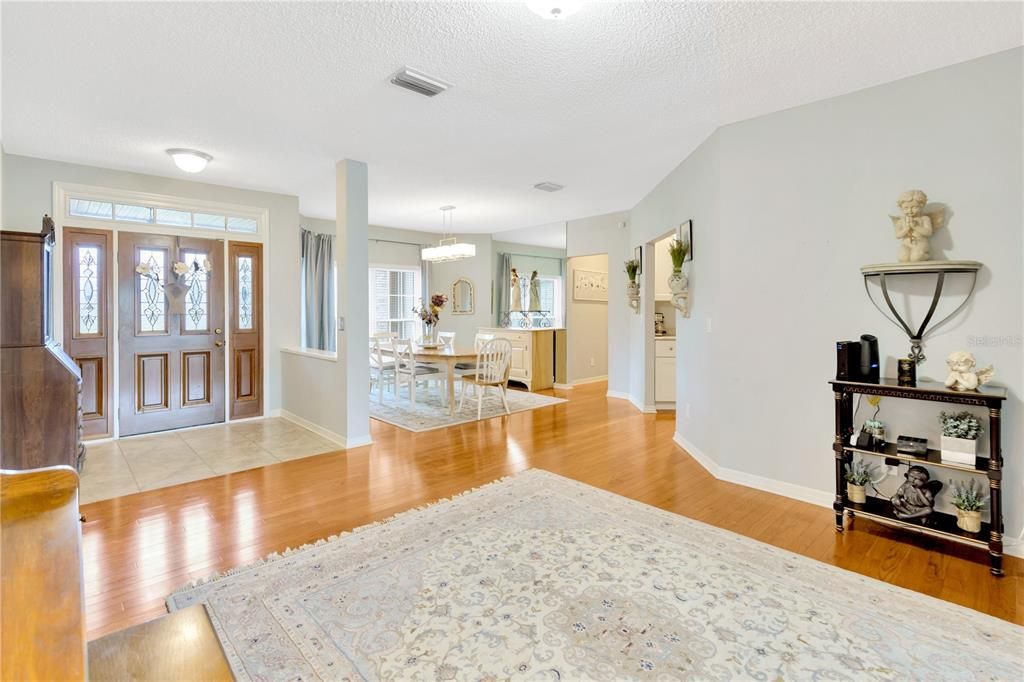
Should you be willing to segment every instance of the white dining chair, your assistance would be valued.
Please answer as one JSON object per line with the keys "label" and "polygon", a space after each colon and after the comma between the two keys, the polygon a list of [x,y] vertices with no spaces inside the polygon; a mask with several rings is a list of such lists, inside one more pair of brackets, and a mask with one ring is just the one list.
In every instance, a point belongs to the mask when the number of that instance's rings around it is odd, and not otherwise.
{"label": "white dining chair", "polygon": [[372,394],[374,382],[378,387],[378,402],[383,405],[385,384],[390,380],[395,395],[397,396],[396,362],[385,358],[382,349],[382,338],[375,335],[370,341],[370,389]]}
{"label": "white dining chair", "polygon": [[[470,361],[468,362],[459,362],[454,364],[455,375],[458,377],[468,374],[474,374],[476,370],[476,361]],[[479,353],[486,342],[495,338],[495,334],[477,332],[475,336],[474,341],[474,352]]]}
{"label": "white dining chair", "polygon": [[392,344],[396,366],[395,371],[396,397],[400,394],[400,389],[403,384],[408,386],[410,402],[415,406],[416,400],[416,383],[432,378],[436,378],[440,373],[438,368],[416,364],[413,343],[408,339],[395,339]]}
{"label": "white dining chair", "polygon": [[[493,387],[498,389],[506,414],[511,414],[507,398],[507,386],[509,375],[512,348],[509,340],[501,338],[495,338],[485,342],[477,354],[476,369],[473,374],[466,374],[461,377],[465,385],[472,385],[477,398],[477,420],[482,418],[482,402],[488,388]],[[466,392],[464,385],[459,404],[460,413],[465,400]]]}

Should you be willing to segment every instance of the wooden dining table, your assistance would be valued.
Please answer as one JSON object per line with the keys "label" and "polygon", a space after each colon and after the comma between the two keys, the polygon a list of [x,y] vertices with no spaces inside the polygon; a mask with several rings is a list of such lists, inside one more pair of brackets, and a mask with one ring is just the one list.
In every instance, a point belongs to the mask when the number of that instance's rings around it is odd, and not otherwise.
{"label": "wooden dining table", "polygon": [[[413,356],[415,361],[419,363],[441,364],[447,367],[447,400],[449,415],[454,416],[456,408],[455,399],[455,364],[460,363],[475,363],[477,356],[476,350],[471,346],[463,347],[457,346],[451,347],[441,346],[433,348],[413,344]],[[381,344],[380,349],[382,354],[394,357],[394,351],[391,344]]]}

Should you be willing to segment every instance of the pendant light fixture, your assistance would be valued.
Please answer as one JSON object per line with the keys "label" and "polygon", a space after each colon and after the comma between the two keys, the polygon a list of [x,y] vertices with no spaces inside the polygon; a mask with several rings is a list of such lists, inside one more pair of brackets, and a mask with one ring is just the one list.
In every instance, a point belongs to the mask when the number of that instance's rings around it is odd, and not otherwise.
{"label": "pendant light fixture", "polygon": [[430,262],[448,262],[476,256],[476,250],[475,243],[459,243],[456,237],[448,237],[453,231],[453,218],[452,213],[456,206],[448,205],[440,207],[442,214],[442,238],[436,247],[424,247],[421,251],[422,260]]}

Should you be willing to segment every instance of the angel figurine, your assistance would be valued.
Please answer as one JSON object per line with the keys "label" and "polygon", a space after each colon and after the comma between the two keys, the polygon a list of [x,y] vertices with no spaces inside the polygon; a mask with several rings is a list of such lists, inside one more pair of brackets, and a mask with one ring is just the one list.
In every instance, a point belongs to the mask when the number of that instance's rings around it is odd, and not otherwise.
{"label": "angel figurine", "polygon": [[947,363],[950,373],[945,381],[945,386],[954,390],[965,391],[972,391],[991,380],[994,374],[992,365],[975,371],[976,361],[971,353],[964,351],[955,351],[948,356]]}
{"label": "angel figurine", "polygon": [[892,220],[896,236],[901,242],[898,260],[902,262],[917,262],[931,259],[929,239],[942,224],[944,217],[944,211],[940,209],[927,213],[923,212],[927,202],[927,196],[922,190],[909,190],[901,194],[897,200],[902,216],[889,216]]}
{"label": "angel figurine", "polygon": [[522,293],[520,277],[515,268],[511,268],[511,289],[510,312],[522,312]]}
{"label": "angel figurine", "polygon": [[539,282],[540,282],[538,273],[535,269],[530,276],[528,294],[529,298],[528,301],[529,311],[534,312],[539,312],[541,307],[539,289]]}

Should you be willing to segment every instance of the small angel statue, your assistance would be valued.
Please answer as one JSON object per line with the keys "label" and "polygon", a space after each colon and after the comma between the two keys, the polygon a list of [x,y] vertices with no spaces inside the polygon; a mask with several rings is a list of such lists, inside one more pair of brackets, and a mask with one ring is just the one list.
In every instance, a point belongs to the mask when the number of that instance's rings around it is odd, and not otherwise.
{"label": "small angel statue", "polygon": [[902,262],[917,262],[931,259],[929,239],[942,224],[944,217],[944,211],[940,209],[927,213],[923,212],[927,202],[927,196],[922,190],[909,190],[900,195],[897,202],[902,214],[898,216],[889,216],[892,220],[896,236],[901,242],[898,260]]}
{"label": "small angel statue", "polygon": [[528,304],[530,312],[539,312],[541,307],[539,288],[539,277],[538,273],[535,269],[530,276],[528,292]]}
{"label": "small angel statue", "polygon": [[511,277],[510,312],[522,312],[522,288],[521,279],[515,268],[511,268]]}
{"label": "small angel statue", "polygon": [[965,391],[975,390],[980,386],[990,381],[994,374],[992,366],[975,371],[976,361],[971,353],[964,351],[955,351],[948,356],[947,363],[950,373],[945,381],[945,386],[954,390]]}

